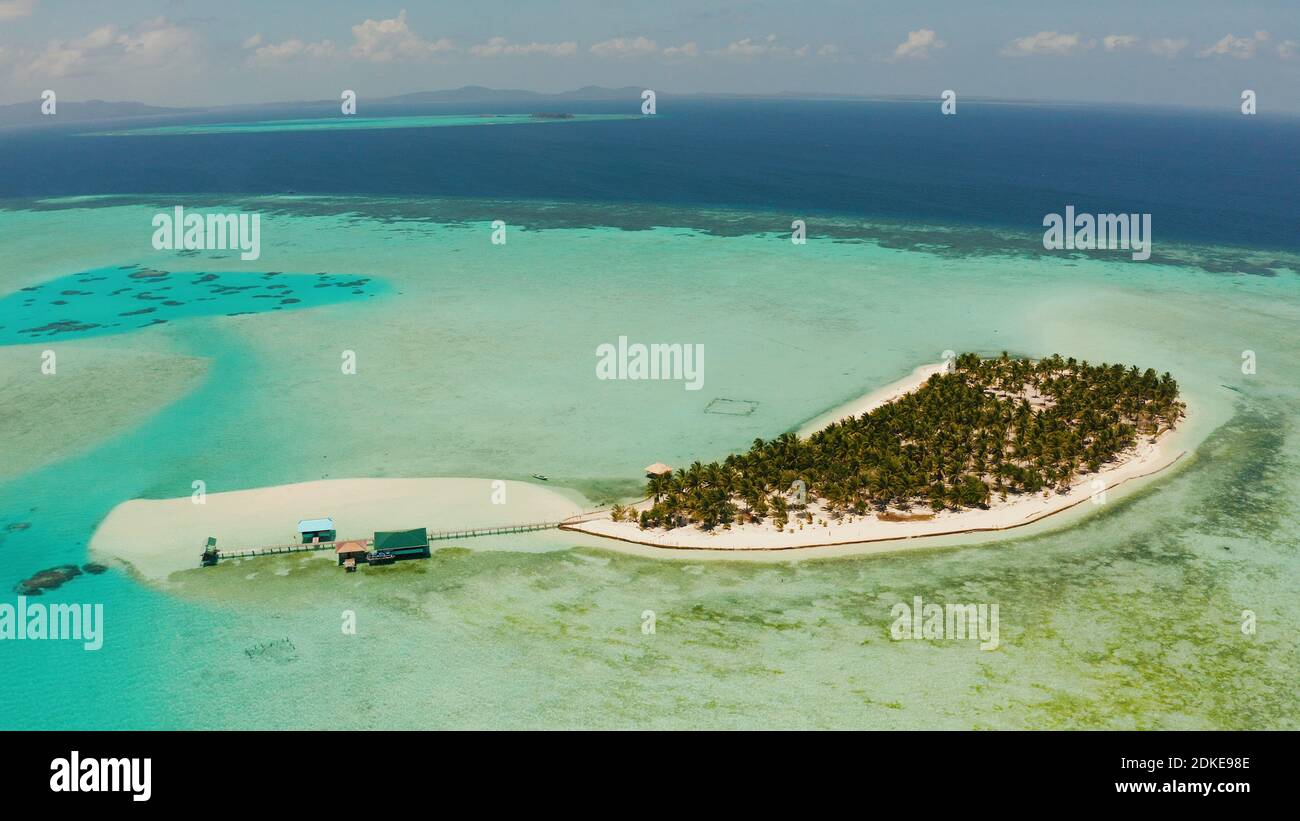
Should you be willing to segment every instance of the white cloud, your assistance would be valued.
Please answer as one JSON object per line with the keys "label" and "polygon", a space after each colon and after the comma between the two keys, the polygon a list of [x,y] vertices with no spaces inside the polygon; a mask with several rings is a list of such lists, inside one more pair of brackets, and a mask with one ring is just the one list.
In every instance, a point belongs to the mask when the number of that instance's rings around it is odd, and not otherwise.
{"label": "white cloud", "polygon": [[37,78],[43,77],[60,78],[77,72],[86,62],[88,52],[94,51],[84,43],[85,37],[81,40],[67,41],[51,41],[33,59],[20,69],[21,73],[27,76]]}
{"label": "white cloud", "polygon": [[652,55],[658,51],[658,47],[655,41],[640,36],[633,39],[615,38],[591,46],[590,52],[599,57],[642,57]]}
{"label": "white cloud", "polygon": [[697,57],[700,52],[696,43],[692,41],[683,44],[679,46],[673,46],[665,47],[662,52],[663,56],[671,60],[690,59]]}
{"label": "white cloud", "polygon": [[1040,31],[1038,33],[1014,40],[1001,50],[1001,55],[1011,57],[1040,56],[1070,56],[1092,49],[1096,44],[1094,40],[1085,40],[1077,33],[1066,34],[1053,31]]}
{"label": "white cloud", "polygon": [[0,20],[7,20],[21,18],[31,15],[35,7],[35,0],[3,0],[0,4]]}
{"label": "white cloud", "polygon": [[403,60],[418,60],[433,57],[440,53],[453,50],[454,46],[449,39],[443,38],[433,41],[423,39],[410,29],[406,21],[406,13],[403,9],[397,17],[384,20],[367,19],[351,28],[354,40],[349,53],[356,59],[379,63],[386,63]]}
{"label": "white cloud", "polygon": [[1300,43],[1293,40],[1287,40],[1279,43],[1276,48],[1277,53],[1280,58],[1284,60],[1291,60],[1300,57]]}
{"label": "white cloud", "polygon": [[938,50],[946,47],[946,42],[938,39],[936,34],[933,30],[925,29],[909,32],[906,40],[895,48],[890,58],[890,62],[906,59],[923,59],[928,57],[931,50]]}
{"label": "white cloud", "polygon": [[124,52],[126,62],[135,65],[150,67],[167,64],[174,58],[183,57],[197,44],[197,37],[191,30],[178,26],[163,18],[157,18],[132,31],[119,36],[115,42]]}
{"label": "white cloud", "polygon": [[1104,37],[1102,41],[1105,51],[1112,52],[1124,50],[1134,47],[1139,41],[1139,38],[1134,35],[1122,35],[1112,34]]}
{"label": "white cloud", "polygon": [[[812,47],[806,44],[797,48],[790,47],[777,42],[776,35],[770,33],[767,37],[759,39],[747,38],[730,43],[724,48],[709,52],[714,56],[746,60],[751,60],[763,57],[773,57],[803,59],[812,53]],[[833,45],[832,50],[837,50]]]}
{"label": "white cloud", "polygon": [[1198,53],[1198,57],[1216,57],[1227,56],[1243,60],[1254,58],[1258,44],[1268,40],[1270,36],[1267,31],[1258,31],[1251,37],[1237,37],[1230,33],[1226,35],[1215,44],[1204,49]]}
{"label": "white cloud", "polygon": [[[332,58],[338,52],[335,45],[330,39],[317,42],[305,42],[296,38],[292,38],[276,44],[256,45],[262,41],[259,34],[253,46],[254,50],[248,61],[251,65],[270,66],[301,57],[320,59]],[[250,43],[256,38],[249,38]],[[251,47],[246,43],[245,48]]]}
{"label": "white cloud", "polygon": [[1149,51],[1157,56],[1163,57],[1171,59],[1178,55],[1188,44],[1188,40],[1184,38],[1170,38],[1166,37],[1153,40],[1148,44]]}
{"label": "white cloud", "polygon": [[505,37],[493,37],[483,44],[476,45],[470,48],[470,53],[478,57],[488,58],[502,56],[531,56],[572,57],[578,52],[576,42],[570,41],[559,43],[543,43],[535,42],[526,44],[510,43]]}
{"label": "white cloud", "polygon": [[51,40],[22,67],[21,73],[34,79],[45,78],[50,79],[92,73],[101,73],[140,68],[158,68],[187,63],[198,46],[198,39],[192,30],[177,25],[165,18],[159,17],[125,30],[111,24],[99,27],[82,37],[70,40]]}
{"label": "white cloud", "polygon": [[744,59],[752,59],[767,54],[774,47],[775,35],[770,35],[765,39],[755,42],[751,37],[730,43],[727,47],[716,52],[720,56],[734,57]]}
{"label": "white cloud", "polygon": [[[456,49],[449,39],[426,40],[409,28],[404,10],[395,18],[380,20],[368,19],[351,27],[353,41],[345,54],[357,60],[378,63],[424,60]],[[253,50],[248,59],[250,65],[271,66],[301,58],[328,59],[344,55],[344,51],[331,40],[307,41],[294,37],[275,43],[270,43],[260,33],[249,36],[243,43],[243,50]]]}

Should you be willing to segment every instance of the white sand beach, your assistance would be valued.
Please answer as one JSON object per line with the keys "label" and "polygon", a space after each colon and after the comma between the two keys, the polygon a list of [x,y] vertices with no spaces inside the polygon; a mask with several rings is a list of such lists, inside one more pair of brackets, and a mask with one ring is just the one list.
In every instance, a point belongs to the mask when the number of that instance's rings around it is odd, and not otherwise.
{"label": "white sand beach", "polygon": [[458,478],[385,478],[324,480],[270,487],[208,494],[201,505],[188,497],[160,500],[133,500],[117,505],[95,531],[89,549],[96,561],[124,561],[146,578],[161,580],[174,572],[199,566],[199,557],[208,536],[218,539],[217,549],[227,550],[298,542],[298,520],[331,516],[339,538],[368,538],[376,531],[423,527],[430,530],[472,528],[563,520],[582,512],[579,500],[551,489],[524,482],[504,481],[504,504],[493,503],[493,480]]}
{"label": "white sand beach", "polygon": [[918,389],[933,375],[943,373],[947,367],[947,363],[942,362],[919,366],[906,377],[827,411],[817,416],[800,426],[796,432],[799,437],[806,437],[840,420],[860,416]]}
{"label": "white sand beach", "polygon": [[[833,521],[814,504],[809,506],[814,515],[813,523],[791,522],[780,532],[769,521],[761,524],[735,524],[709,532],[690,526],[668,530],[643,530],[633,522],[613,522],[606,514],[568,526],[564,529],[647,546],[674,549],[732,551],[774,551],[819,547],[882,543],[870,553],[929,546],[929,542],[944,536],[1014,530],[1082,505],[1101,507],[1121,492],[1128,492],[1145,479],[1162,472],[1187,454],[1187,419],[1176,430],[1164,432],[1153,441],[1145,437],[1119,461],[1105,466],[1099,471],[1077,477],[1066,492],[1023,496],[1010,495],[1005,502],[995,497],[989,508],[939,512],[927,518],[908,521],[885,521],[872,514]],[[943,363],[919,367],[907,377],[817,417],[801,427],[797,434],[804,437],[843,418],[858,416],[920,387],[932,374],[944,371]],[[645,509],[650,502],[642,502],[636,508]]]}

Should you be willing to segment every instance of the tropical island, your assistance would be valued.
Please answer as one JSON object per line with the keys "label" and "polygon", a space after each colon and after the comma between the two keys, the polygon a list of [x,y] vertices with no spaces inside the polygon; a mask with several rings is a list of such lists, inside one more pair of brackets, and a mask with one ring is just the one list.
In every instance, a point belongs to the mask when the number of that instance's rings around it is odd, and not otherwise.
{"label": "tropical island", "polygon": [[[592,511],[583,497],[533,483],[472,478],[346,478],[210,493],[201,505],[190,497],[128,500],[116,506],[94,532],[89,548],[96,557],[128,564],[139,576],[161,580],[196,565],[197,546],[215,540],[226,555],[269,545],[272,553],[297,536],[292,523],[326,514],[339,522],[337,539],[356,540],[371,532],[431,524],[469,538],[477,527],[493,532],[536,523],[620,541],[669,548],[729,551],[764,551],[851,544],[853,552],[889,551],[933,542],[924,538],[1017,528],[1091,501],[1105,501],[1107,490],[1163,470],[1184,455],[1179,440],[1187,407],[1172,376],[1117,364],[1095,365],[1054,355],[1045,359],[983,358],[969,352],[947,362],[918,366],[910,375],[769,440],[756,439],[748,451],[676,471],[663,464],[649,467],[644,501]],[[511,504],[493,504],[498,483]]]}
{"label": "tropical island", "polygon": [[697,461],[682,471],[658,470],[648,477],[645,502],[613,508],[609,517],[575,525],[574,530],[665,547],[766,549],[885,540],[1016,527],[1068,508],[1129,479],[1155,472],[1183,455],[1167,445],[1186,408],[1172,375],[1118,364],[1094,364],[1056,355],[1039,360],[1011,358],[1006,352],[993,359],[966,352],[949,363],[917,369],[910,380],[868,397],[848,414],[804,434],[788,432],[770,440],[756,439],[749,450],[706,465]]}

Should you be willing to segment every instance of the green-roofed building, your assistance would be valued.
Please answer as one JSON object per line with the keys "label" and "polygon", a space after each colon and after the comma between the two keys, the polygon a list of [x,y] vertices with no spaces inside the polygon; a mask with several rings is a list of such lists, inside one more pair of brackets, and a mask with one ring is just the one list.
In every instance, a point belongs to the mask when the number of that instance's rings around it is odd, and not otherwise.
{"label": "green-roofed building", "polygon": [[427,533],[424,527],[410,530],[396,531],[375,531],[374,536],[373,548],[375,552],[382,551],[390,553],[398,559],[417,558],[430,558],[430,552]]}

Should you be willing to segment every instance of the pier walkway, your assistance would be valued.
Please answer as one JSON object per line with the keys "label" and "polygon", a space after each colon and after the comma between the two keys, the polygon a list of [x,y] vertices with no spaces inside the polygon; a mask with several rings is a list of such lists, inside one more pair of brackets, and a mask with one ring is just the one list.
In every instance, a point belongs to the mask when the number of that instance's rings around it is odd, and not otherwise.
{"label": "pier walkway", "polygon": [[[578,523],[598,514],[600,511],[575,515],[563,520],[556,521],[425,532],[429,542],[512,534],[557,529],[564,525]],[[282,554],[335,550],[337,546],[346,542],[357,542],[373,548],[373,538],[339,539],[326,542],[280,544],[236,549],[215,549],[215,559],[249,558]]]}

